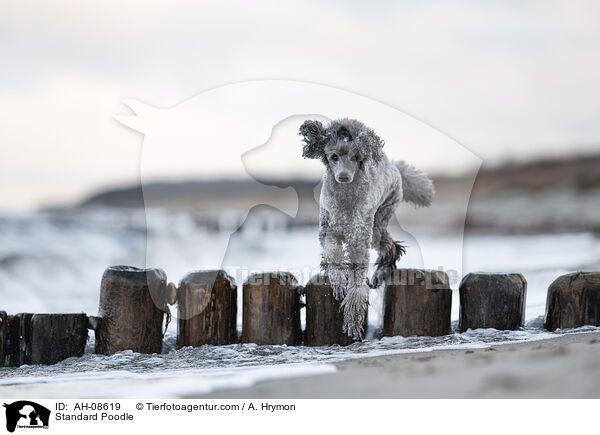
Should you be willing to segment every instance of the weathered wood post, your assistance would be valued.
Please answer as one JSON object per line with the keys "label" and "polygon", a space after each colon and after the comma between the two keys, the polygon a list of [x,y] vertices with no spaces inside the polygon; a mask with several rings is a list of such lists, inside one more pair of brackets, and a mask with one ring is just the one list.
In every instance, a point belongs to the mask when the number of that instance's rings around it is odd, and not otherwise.
{"label": "weathered wood post", "polygon": [[24,364],[29,364],[31,360],[31,319],[34,315],[30,313],[19,313],[19,314],[7,316],[7,322],[8,326],[7,333],[7,338],[5,344],[5,365],[10,366],[17,367]]}
{"label": "weathered wood post", "polygon": [[[342,303],[333,297],[333,292],[328,279],[326,275],[318,274],[311,278],[305,287],[306,305],[306,328],[304,336],[304,344],[308,346],[321,346],[338,344],[343,346],[351,344],[356,341],[343,332],[343,312],[340,308]],[[366,336],[368,320],[365,315],[364,332]]]}
{"label": "weathered wood post", "polygon": [[181,280],[177,293],[178,315],[178,346],[198,346],[206,344],[215,345],[225,345],[237,342],[237,288],[234,279],[221,269],[212,271],[199,271],[190,273]]}
{"label": "weathered wood post", "polygon": [[6,343],[8,336],[8,327],[9,329],[8,321],[8,317],[6,311],[0,311],[0,367],[5,365],[6,363],[5,359]]}
{"label": "weathered wood post", "polygon": [[299,287],[296,279],[292,274],[285,272],[272,272],[274,273],[252,274],[243,285],[243,324],[241,341],[245,343],[298,345],[302,340],[302,334],[300,322],[300,300]]}
{"label": "weathered wood post", "polygon": [[385,286],[384,302],[383,336],[438,336],[448,334],[450,330],[450,324],[452,292],[450,288],[448,275],[444,272],[435,270],[399,269],[392,272],[390,282]]}
{"label": "weathered wood post", "polygon": [[6,316],[2,323],[7,326],[0,335],[4,336],[2,355],[2,364],[6,366],[19,366],[25,364],[54,364],[69,357],[82,356],[84,352],[88,334],[86,314],[42,314],[20,313],[13,316]]}
{"label": "weathered wood post", "polygon": [[109,355],[122,350],[128,349],[142,353],[160,353],[162,349],[162,328],[164,315],[168,310],[167,304],[169,288],[166,281],[166,274],[160,269],[140,269],[128,266],[113,266],[105,270],[102,278],[100,299],[97,323],[95,331],[96,343],[96,353]]}
{"label": "weathered wood post", "polygon": [[577,272],[558,277],[550,286],[547,295],[545,328],[551,331],[558,329],[574,328],[586,325],[600,326],[600,272]]}
{"label": "weathered wood post", "polygon": [[459,289],[460,302],[459,321],[459,327],[461,332],[471,329],[484,328],[494,328],[500,330],[512,330],[520,328],[524,321],[527,280],[520,274],[514,273],[469,273],[462,279]]}
{"label": "weathered wood post", "polygon": [[30,364],[53,364],[70,357],[79,357],[83,355],[88,336],[87,321],[87,315],[83,313],[78,314],[34,314],[31,319],[31,349]]}

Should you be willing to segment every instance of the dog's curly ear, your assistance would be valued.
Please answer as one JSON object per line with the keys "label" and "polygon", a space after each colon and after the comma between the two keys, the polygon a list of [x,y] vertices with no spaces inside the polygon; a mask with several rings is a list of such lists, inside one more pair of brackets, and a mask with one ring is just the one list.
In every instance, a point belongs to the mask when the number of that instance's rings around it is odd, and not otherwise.
{"label": "dog's curly ear", "polygon": [[383,151],[384,141],[379,138],[372,129],[366,128],[360,132],[358,137],[364,151],[366,153],[371,156],[373,161],[378,162],[382,159],[384,155]]}
{"label": "dog's curly ear", "polygon": [[303,138],[305,144],[303,147],[303,157],[314,159],[325,158],[324,149],[327,137],[325,129],[323,125],[320,121],[312,120],[307,120],[300,126],[299,133]]}

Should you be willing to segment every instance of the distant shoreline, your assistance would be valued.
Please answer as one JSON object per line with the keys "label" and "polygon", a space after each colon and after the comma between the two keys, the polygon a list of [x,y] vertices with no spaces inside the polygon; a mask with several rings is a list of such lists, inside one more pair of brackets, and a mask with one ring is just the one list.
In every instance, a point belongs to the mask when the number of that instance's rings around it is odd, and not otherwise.
{"label": "distant shoreline", "polygon": [[[483,166],[477,175],[473,189],[474,196],[484,196],[517,190],[536,192],[559,189],[569,187],[576,191],[600,188],[600,153],[561,159],[542,159],[524,162],[508,162],[490,167]],[[216,198],[226,195],[247,195],[252,193],[252,188],[245,181],[224,178],[217,180],[190,180],[178,182],[157,181],[145,184],[144,189],[155,197],[185,197],[194,195],[210,198]],[[106,189],[92,194],[76,206],[81,207],[97,205],[120,207],[143,207],[142,185],[131,185]],[[266,185],[281,187],[291,186],[300,192],[310,194],[319,183],[320,179],[303,179],[299,178],[281,179],[266,178],[258,181]],[[464,189],[464,183],[471,182],[463,176],[438,176],[432,174],[439,195],[446,197],[454,191]]]}
{"label": "distant shoreline", "polygon": [[[483,167],[474,181],[463,177],[434,177],[436,195],[431,209],[416,209],[408,204],[401,204],[397,211],[398,221],[392,220],[391,225],[397,227],[422,228],[422,232],[447,233],[466,232],[491,234],[600,233],[600,154],[561,160],[542,160],[524,163],[512,163],[490,168]],[[262,189],[263,185],[239,180],[192,180],[184,182],[153,182],[142,186],[136,185],[111,189],[97,193],[73,207],[46,208],[57,213],[108,207],[125,212],[129,209],[143,209],[145,205],[175,213],[188,213],[197,225],[212,230],[221,230],[224,222],[235,229],[243,223],[248,210],[255,226],[287,228],[318,225],[319,207],[317,201],[319,193],[319,180],[292,179],[264,180],[265,185],[280,187],[292,187],[298,196],[285,194],[283,189]],[[260,206],[265,203],[285,206],[289,211],[298,208],[298,214],[293,218],[272,207]]]}

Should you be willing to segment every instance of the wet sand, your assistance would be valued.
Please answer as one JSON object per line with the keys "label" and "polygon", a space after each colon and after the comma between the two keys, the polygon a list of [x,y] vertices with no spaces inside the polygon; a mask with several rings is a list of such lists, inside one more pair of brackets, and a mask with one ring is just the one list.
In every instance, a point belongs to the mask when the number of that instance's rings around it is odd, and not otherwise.
{"label": "wet sand", "polygon": [[161,371],[139,376],[124,373],[125,367],[118,374],[100,373],[98,378],[87,374],[81,377],[74,373],[74,379],[68,374],[47,380],[37,379],[33,382],[16,381],[13,385],[7,384],[0,387],[0,397],[9,398],[195,398],[240,398],[462,398],[600,398],[600,332],[578,332],[543,340],[496,345],[474,349],[426,351],[360,358],[322,364],[282,365],[259,367],[247,367],[248,371],[227,371],[210,374]]}
{"label": "wet sand", "polygon": [[224,390],[205,395],[189,395],[185,397],[222,398],[600,398],[600,333],[578,333],[540,341],[501,345],[482,349],[462,350],[444,350],[407,354],[401,354],[343,361],[335,364],[338,369],[336,373],[321,375],[261,382],[249,388]]}

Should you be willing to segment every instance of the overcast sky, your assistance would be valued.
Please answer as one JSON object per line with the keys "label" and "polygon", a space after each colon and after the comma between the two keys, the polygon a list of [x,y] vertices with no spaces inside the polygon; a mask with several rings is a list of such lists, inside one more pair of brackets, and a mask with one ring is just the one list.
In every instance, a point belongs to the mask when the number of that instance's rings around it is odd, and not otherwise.
{"label": "overcast sky", "polygon": [[[138,181],[142,136],[118,123],[112,115],[129,112],[119,101],[130,97],[158,107],[171,107],[210,88],[247,80],[280,79],[304,81],[338,88],[380,101],[407,113],[460,142],[488,163],[599,150],[600,138],[600,1],[411,2],[304,2],[293,5],[288,2],[255,2],[117,1],[89,2],[56,0],[52,2],[2,2],[0,14],[0,208],[27,208],[49,203],[75,201],[97,189]],[[439,169],[439,159],[432,155],[425,169]]]}

